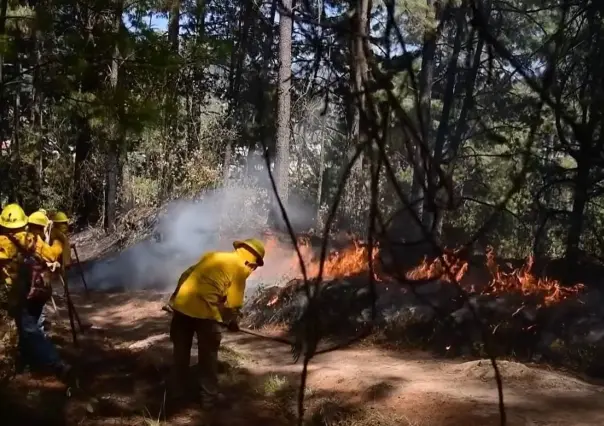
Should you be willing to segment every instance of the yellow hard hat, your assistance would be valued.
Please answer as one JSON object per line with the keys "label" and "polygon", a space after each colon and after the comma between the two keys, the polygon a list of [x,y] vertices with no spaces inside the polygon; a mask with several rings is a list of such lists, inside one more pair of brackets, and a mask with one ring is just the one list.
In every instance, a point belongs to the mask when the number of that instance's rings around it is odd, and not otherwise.
{"label": "yellow hard hat", "polygon": [[51,220],[55,223],[67,223],[69,222],[69,218],[68,217],[64,212],[58,211],[51,216]]}
{"label": "yellow hard hat", "polygon": [[43,227],[44,227],[48,226],[49,222],[49,220],[46,214],[46,210],[41,209],[29,215],[28,222],[30,224],[37,225]]}
{"label": "yellow hard hat", "polygon": [[245,248],[254,254],[257,258],[257,262],[258,266],[263,266],[264,264],[265,248],[263,242],[254,238],[250,238],[252,239],[248,239],[241,241],[237,241],[233,242],[233,247],[236,249],[241,248]]}
{"label": "yellow hard hat", "polygon": [[17,204],[13,203],[13,204],[6,205],[0,214],[0,226],[10,229],[15,229],[24,227],[28,224],[28,219],[25,213],[21,207]]}

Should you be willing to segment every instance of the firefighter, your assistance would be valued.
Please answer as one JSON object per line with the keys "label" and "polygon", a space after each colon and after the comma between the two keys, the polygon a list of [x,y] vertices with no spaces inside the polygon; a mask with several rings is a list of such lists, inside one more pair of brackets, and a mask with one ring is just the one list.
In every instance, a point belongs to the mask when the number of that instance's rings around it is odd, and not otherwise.
{"label": "firefighter", "polygon": [[32,296],[32,290],[39,280],[35,266],[36,262],[35,255],[36,240],[34,235],[25,230],[29,220],[21,207],[16,204],[8,204],[0,214],[0,232],[3,237],[0,241],[3,250],[10,260],[4,268],[4,283],[8,291],[7,309],[14,321],[18,332],[18,345],[21,362],[31,364],[32,366],[50,369],[61,378],[65,378],[71,368],[61,360],[55,347],[39,328],[35,319],[28,311],[26,300]]}
{"label": "firefighter", "polygon": [[51,245],[57,249],[57,251],[60,246],[61,254],[59,261],[61,265],[61,273],[64,274],[66,268],[70,266],[71,262],[71,247],[68,234],[69,232],[69,217],[64,212],[58,211],[51,215],[52,225],[50,236]]}
{"label": "firefighter", "polygon": [[11,306],[10,302],[15,299],[13,290],[11,269],[14,269],[13,263],[13,259],[17,254],[14,246],[6,236],[0,234],[0,353],[3,354],[0,372],[0,381],[12,376],[15,372],[15,362],[18,358],[18,332],[12,317]]}
{"label": "firefighter", "polygon": [[233,242],[234,252],[208,252],[194,265],[189,268],[181,275],[176,289],[170,299],[169,305],[173,313],[170,331],[170,337],[173,344],[173,399],[185,396],[193,337],[197,335],[200,376],[201,400],[203,408],[210,408],[217,402],[223,401],[223,396],[218,391],[218,351],[221,340],[220,324],[226,324],[230,331],[239,331],[237,319],[243,303],[246,280],[255,269],[264,264],[265,247],[263,243],[256,239]]}
{"label": "firefighter", "polygon": [[37,290],[37,297],[30,297],[27,302],[29,312],[36,320],[41,330],[45,332],[44,324],[46,320],[43,311],[45,305],[52,296],[52,292],[50,284],[50,272],[59,266],[58,260],[60,259],[62,252],[62,246],[54,244],[50,246],[50,229],[52,224],[47,215],[45,210],[41,209],[31,214],[28,218],[28,231],[35,236],[35,251],[39,258],[46,262],[46,266],[42,264],[36,265],[42,275],[45,286]]}
{"label": "firefighter", "polygon": [[[60,274],[65,281],[65,269],[71,264],[71,249],[68,234],[68,225],[69,219],[67,215],[59,210],[49,216],[53,219],[49,221],[51,225],[48,237],[50,244],[50,248],[45,257],[46,261],[53,262],[53,278],[60,279],[56,274]],[[39,323],[44,330],[45,319],[42,314]]]}
{"label": "firefighter", "polygon": [[53,222],[50,221],[45,210],[41,209],[31,214],[28,218],[28,231],[34,235],[36,239],[36,252],[45,262],[52,264],[61,260],[63,249],[62,245],[55,242],[52,239],[51,229],[54,228]]}

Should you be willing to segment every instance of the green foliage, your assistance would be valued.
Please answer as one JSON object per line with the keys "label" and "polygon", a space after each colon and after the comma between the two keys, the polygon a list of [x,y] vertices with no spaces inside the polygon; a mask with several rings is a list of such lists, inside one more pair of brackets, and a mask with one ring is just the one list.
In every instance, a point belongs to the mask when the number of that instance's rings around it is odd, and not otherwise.
{"label": "green foliage", "polygon": [[[5,34],[0,35],[3,80],[0,137],[10,142],[0,159],[0,199],[20,201],[32,209],[39,205],[66,208],[85,221],[95,222],[103,208],[110,173],[117,174],[116,209],[121,213],[133,207],[152,207],[176,197],[190,197],[221,183],[225,165],[233,178],[241,178],[267,189],[255,174],[266,168],[261,152],[275,153],[278,32],[268,4],[229,1],[181,2],[178,36],[155,26],[157,14],[172,19],[171,2],[140,2],[126,5],[119,23],[111,3],[52,0],[40,8],[10,4]],[[441,137],[444,172],[452,178],[457,205],[444,213],[442,240],[454,245],[465,241],[495,215],[486,234],[479,239],[477,249],[493,244],[503,256],[523,256],[534,247],[544,255],[558,256],[575,249],[569,224],[581,219],[579,246],[596,257],[603,257],[604,241],[598,237],[604,223],[601,153],[600,90],[593,77],[602,72],[599,22],[585,0],[571,5],[559,32],[563,11],[561,2],[513,1],[507,6],[492,1],[488,28],[530,76],[540,79],[552,54],[557,54],[554,78],[562,108],[546,104],[537,112],[541,97],[519,75],[518,70],[478,36],[465,2],[435,2],[432,7],[424,0],[396,0],[394,7],[396,25],[404,40],[389,34],[391,56],[386,58],[386,5],[377,2],[369,13],[373,49],[369,61],[386,74],[398,106],[390,108],[390,128],[386,152],[404,193],[415,192],[410,148],[420,143],[409,131],[420,129],[418,94],[431,88],[429,119],[431,150]],[[291,192],[304,202],[322,223],[335,197],[339,180],[354,149],[356,98],[352,91],[351,37],[346,29],[354,10],[338,2],[326,1],[321,25],[312,24],[319,10],[306,11],[303,5],[294,30],[290,164]],[[366,233],[369,204],[369,166],[376,151],[374,145],[354,172],[343,197],[338,223],[359,234]],[[402,206],[388,177],[381,173],[379,204],[384,218],[391,218]],[[433,65],[422,63],[421,47],[437,27],[439,31]],[[369,103],[382,106],[390,100],[381,81],[368,95]],[[584,119],[592,133],[581,137],[558,112],[578,122]],[[419,87],[418,74],[424,66],[433,66],[432,80]],[[458,33],[462,42],[453,76],[448,76]],[[496,212],[497,204],[513,189],[515,193],[502,211]],[[580,210],[574,201],[585,191],[587,204]],[[577,187],[578,170],[587,170],[587,180]],[[108,167],[114,153],[118,163],[116,169]],[[514,188],[519,174],[523,174],[519,188]]]}

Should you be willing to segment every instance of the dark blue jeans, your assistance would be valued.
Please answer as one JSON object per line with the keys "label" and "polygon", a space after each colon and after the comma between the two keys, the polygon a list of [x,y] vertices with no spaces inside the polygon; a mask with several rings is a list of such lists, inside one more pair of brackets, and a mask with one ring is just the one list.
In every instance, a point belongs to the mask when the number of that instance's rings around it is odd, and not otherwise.
{"label": "dark blue jeans", "polygon": [[17,325],[19,332],[19,350],[23,361],[33,367],[54,369],[62,365],[60,357],[54,345],[45,335],[38,325],[38,319],[29,313],[27,309],[22,309],[20,317]]}
{"label": "dark blue jeans", "polygon": [[42,301],[36,300],[32,301],[28,300],[27,304],[27,308],[30,315],[36,320],[38,325],[43,333],[45,333],[44,324],[45,316],[43,311],[47,301]]}

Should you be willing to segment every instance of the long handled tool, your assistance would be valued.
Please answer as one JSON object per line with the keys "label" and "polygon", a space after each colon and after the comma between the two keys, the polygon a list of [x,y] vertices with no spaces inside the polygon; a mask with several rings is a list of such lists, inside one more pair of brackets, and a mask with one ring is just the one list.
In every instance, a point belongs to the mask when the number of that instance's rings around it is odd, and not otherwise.
{"label": "long handled tool", "polygon": [[85,291],[85,294],[88,295],[88,287],[86,282],[84,273],[83,268],[81,264],[77,249],[75,244],[71,244],[70,247],[74,252],[75,256],[78,266],[79,271],[81,276]]}
{"label": "long handled tool", "polygon": [[92,325],[88,323],[82,323],[82,322],[76,309],[71,298],[68,285],[64,278],[62,274],[59,275],[64,291],[64,293],[68,309],[68,313],[70,321],[70,325],[72,330],[72,336],[75,344],[77,345],[77,340],[75,326],[76,321],[80,332],[83,332],[91,327]]}
{"label": "long handled tool", "polygon": [[[241,326],[238,330],[239,332],[263,339],[269,340],[288,345],[293,346],[294,343],[288,339],[283,337],[267,335],[247,328],[241,328]],[[168,313],[173,314],[172,308],[168,305],[164,305],[161,309]],[[220,322],[218,324],[226,329],[229,326],[227,324]]]}

